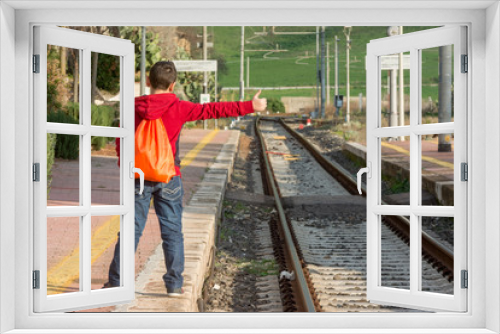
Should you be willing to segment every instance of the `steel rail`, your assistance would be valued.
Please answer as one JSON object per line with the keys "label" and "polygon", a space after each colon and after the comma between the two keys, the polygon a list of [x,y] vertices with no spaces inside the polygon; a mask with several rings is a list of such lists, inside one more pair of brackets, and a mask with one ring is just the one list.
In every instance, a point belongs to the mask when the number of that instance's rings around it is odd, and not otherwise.
{"label": "steel rail", "polygon": [[[309,151],[320,165],[333,177],[342,184],[349,193],[353,195],[358,195],[357,188],[357,181],[352,177],[339,165],[333,163],[324,157],[320,151],[311,143],[300,134],[285,123],[283,119],[279,118],[280,124]],[[440,268],[442,275],[446,277],[450,280],[453,280],[454,274],[454,266],[453,253],[442,245],[428,234],[422,231],[422,249],[425,255],[442,265]],[[410,225],[408,220],[403,217],[395,216],[387,216],[386,221],[391,228],[397,233],[409,244],[410,236]],[[366,198],[366,190],[363,186],[362,192],[362,196]]]}
{"label": "steel rail", "polygon": [[316,308],[304,274],[301,261],[294,243],[292,233],[289,228],[285,213],[273,175],[269,160],[267,154],[267,148],[259,126],[260,121],[260,117],[257,117],[255,121],[255,131],[260,142],[262,151],[266,181],[274,199],[279,218],[280,226],[284,234],[286,248],[290,257],[292,267],[296,276],[296,280],[299,286],[298,293],[300,298],[303,302],[306,312],[316,312]]}

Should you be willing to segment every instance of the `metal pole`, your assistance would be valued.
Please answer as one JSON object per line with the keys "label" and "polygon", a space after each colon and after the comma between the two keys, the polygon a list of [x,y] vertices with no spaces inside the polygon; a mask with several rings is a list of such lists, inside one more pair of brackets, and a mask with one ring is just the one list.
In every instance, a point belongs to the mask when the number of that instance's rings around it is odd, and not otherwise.
{"label": "metal pole", "polygon": [[[214,102],[217,102],[217,85],[218,79],[217,72],[217,68],[215,72],[214,93]],[[218,129],[218,119],[215,119],[214,122],[214,128],[217,129]]]}
{"label": "metal pole", "polygon": [[346,87],[346,111],[345,122],[348,123],[350,122],[350,68],[350,38],[350,34],[352,27],[348,26],[346,26],[345,28],[344,26],[344,31],[346,38],[346,74],[347,78]]}
{"label": "metal pole", "polygon": [[[207,60],[208,55],[207,54],[207,26],[203,26],[203,60]],[[204,94],[208,94],[208,73],[204,71],[203,76],[203,90]],[[207,120],[204,120],[203,123],[203,127],[205,131],[208,127]]]}
{"label": "metal pole", "polygon": [[[207,26],[203,26],[203,60],[205,60],[206,61],[208,57],[207,52]],[[204,72],[203,90],[205,94],[208,92],[208,73],[206,72]]]}
{"label": "metal pole", "polygon": [[326,72],[325,67],[325,28],[326,27],[322,26],[321,33],[321,78],[320,76],[321,82],[321,116],[320,116],[323,120],[325,117],[325,76]]}
{"label": "metal pole", "polygon": [[[217,73],[218,67],[217,67],[214,74],[214,102],[217,102],[218,86],[218,78]],[[215,40],[215,36],[213,26],[212,29],[212,42],[214,46]],[[215,119],[214,122],[214,129],[218,129],[218,119]]]}
{"label": "metal pole", "polygon": [[345,122],[349,124],[350,112],[350,48],[348,44],[346,51],[346,77],[347,75],[346,84],[346,90],[347,94],[346,99],[346,115]]}
{"label": "metal pole", "polygon": [[[438,119],[439,123],[447,122],[451,122],[452,96],[451,92],[452,74],[452,46],[450,45],[439,47],[439,94]],[[451,152],[451,134],[438,134],[438,152]]]}
{"label": "metal pole", "polygon": [[316,29],[316,94],[315,113],[315,117],[317,117],[319,110],[320,91],[319,89],[320,79],[319,58],[319,26],[317,26]]}
{"label": "metal pole", "polygon": [[[403,126],[405,125],[405,121],[404,119],[405,115],[404,106],[404,82],[403,53],[399,53],[399,101],[398,105],[399,109],[399,126]],[[403,26],[399,26],[399,35],[403,35]],[[404,142],[405,138],[405,137],[400,135],[399,140]]]}
{"label": "metal pole", "polygon": [[391,72],[390,80],[390,127],[394,127],[398,125],[398,119],[397,98],[397,76],[398,72],[394,69],[389,71]]}
{"label": "metal pole", "polygon": [[[335,96],[338,96],[339,94],[338,80],[339,76],[338,59],[338,42],[339,40],[337,36],[335,36]],[[336,115],[339,116],[340,110],[341,109],[336,106]]]}
{"label": "metal pole", "polygon": [[246,87],[249,88],[250,72],[250,61],[248,56],[247,58],[247,65],[246,82]]}
{"label": "metal pole", "polygon": [[240,101],[244,101],[244,36],[245,28],[243,25],[241,28],[241,40],[240,59]]}
{"label": "metal pole", "polygon": [[140,84],[140,95],[144,95],[145,93],[145,86],[146,78],[145,80],[146,72],[145,74],[146,68],[145,70],[146,64],[146,27],[142,25],[141,32],[142,36],[141,37],[141,63]]}
{"label": "metal pole", "polygon": [[330,62],[329,47],[329,43],[327,43],[326,46],[326,63],[327,67],[326,74],[326,84],[327,88],[326,93],[326,104],[327,106],[330,105],[330,88],[331,90],[330,81]]}

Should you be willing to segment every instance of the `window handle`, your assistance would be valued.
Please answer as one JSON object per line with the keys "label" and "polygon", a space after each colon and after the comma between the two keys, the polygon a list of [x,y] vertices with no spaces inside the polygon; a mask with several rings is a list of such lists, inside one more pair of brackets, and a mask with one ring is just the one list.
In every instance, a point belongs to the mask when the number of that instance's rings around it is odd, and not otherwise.
{"label": "window handle", "polygon": [[357,188],[360,195],[362,194],[362,190],[361,188],[362,182],[361,177],[363,173],[367,173],[367,178],[371,178],[371,162],[368,162],[368,167],[362,168],[358,171],[357,176]]}
{"label": "window handle", "polygon": [[130,178],[135,179],[135,173],[138,173],[140,177],[140,189],[139,194],[142,194],[144,189],[144,173],[141,169],[137,168],[134,167],[134,163],[132,160],[129,164]]}

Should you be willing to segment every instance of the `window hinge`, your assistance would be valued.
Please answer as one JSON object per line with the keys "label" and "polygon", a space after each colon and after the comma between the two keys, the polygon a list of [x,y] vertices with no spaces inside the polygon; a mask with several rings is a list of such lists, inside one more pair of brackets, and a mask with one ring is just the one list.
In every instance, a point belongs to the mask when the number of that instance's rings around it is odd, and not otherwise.
{"label": "window hinge", "polygon": [[463,54],[462,56],[461,54],[461,73],[468,73],[468,55]]}
{"label": "window hinge", "polygon": [[33,181],[38,182],[40,181],[40,163],[34,163],[33,166]]}
{"label": "window hinge", "polygon": [[36,54],[34,54],[33,57],[33,73],[40,73],[40,55]]}
{"label": "window hinge", "polygon": [[466,270],[461,270],[461,288],[463,289],[467,289],[468,287],[468,271]]}
{"label": "window hinge", "polygon": [[33,273],[33,286],[32,284],[33,289],[40,289],[40,271],[38,270],[34,270]]}
{"label": "window hinge", "polygon": [[461,181],[468,181],[468,164],[466,163],[461,163]]}

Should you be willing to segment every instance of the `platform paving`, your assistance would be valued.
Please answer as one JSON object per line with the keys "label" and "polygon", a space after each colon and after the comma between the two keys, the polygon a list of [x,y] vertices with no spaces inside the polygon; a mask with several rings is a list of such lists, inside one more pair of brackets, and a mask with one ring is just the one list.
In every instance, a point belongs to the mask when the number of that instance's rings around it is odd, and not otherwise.
{"label": "platform paving", "polygon": [[[454,148],[452,144],[452,151],[448,152],[438,152],[438,137],[421,140],[422,158],[422,189],[434,196],[441,205],[453,205],[454,193]],[[382,142],[382,171],[384,175],[389,176],[409,179],[410,168],[409,163],[409,159],[410,141],[393,141],[389,143]],[[345,142],[343,146],[344,153],[352,159],[361,163],[366,164],[366,147],[364,143]]]}

